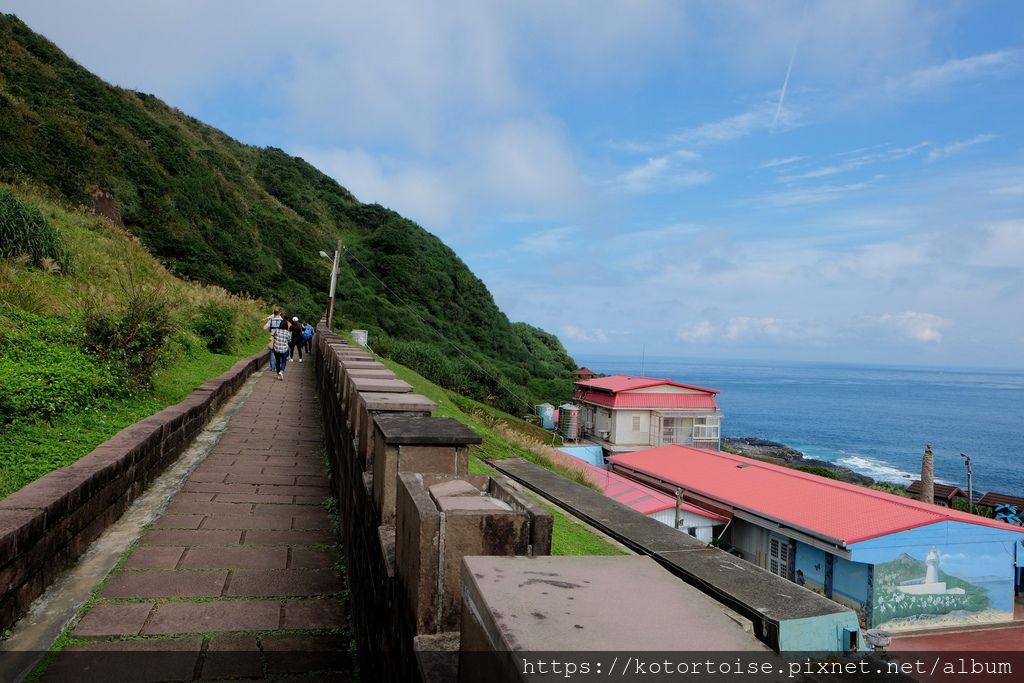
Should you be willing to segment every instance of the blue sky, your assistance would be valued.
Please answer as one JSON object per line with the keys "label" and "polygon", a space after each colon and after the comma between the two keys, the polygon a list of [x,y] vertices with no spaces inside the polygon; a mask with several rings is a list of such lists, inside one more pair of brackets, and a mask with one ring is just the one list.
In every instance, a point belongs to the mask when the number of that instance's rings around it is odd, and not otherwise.
{"label": "blue sky", "polygon": [[378,201],[417,221],[447,242],[486,283],[507,315],[555,331],[572,353],[702,357],[1024,367],[1024,4],[1017,2],[640,2],[383,2],[146,2],[3,1],[0,8],[18,15],[88,68],[116,84],[151,93],[250,144],[277,146],[307,159],[367,201]]}

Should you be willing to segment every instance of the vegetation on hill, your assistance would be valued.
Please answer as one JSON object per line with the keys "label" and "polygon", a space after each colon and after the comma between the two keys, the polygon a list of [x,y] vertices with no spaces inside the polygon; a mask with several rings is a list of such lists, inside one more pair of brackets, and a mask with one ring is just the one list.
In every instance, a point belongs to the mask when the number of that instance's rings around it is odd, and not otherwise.
{"label": "vegetation on hill", "polygon": [[178,401],[191,390],[262,347],[265,338],[258,326],[264,307],[257,302],[238,297],[218,288],[178,280],[159,264],[133,236],[94,215],[73,210],[35,194],[0,186],[0,235],[4,235],[4,257],[0,259],[0,369],[4,389],[0,393],[0,498],[50,471],[70,464],[124,427]]}
{"label": "vegetation on hill", "polygon": [[35,186],[59,200],[89,207],[123,225],[176,274],[280,305],[306,319],[319,319],[325,307],[329,265],[317,255],[320,250],[332,251],[338,238],[347,246],[339,279],[336,319],[340,326],[367,328],[378,349],[445,386],[515,413],[523,413],[532,401],[569,398],[574,364],[556,337],[528,325],[511,323],[497,307],[485,286],[446,245],[416,224],[379,205],[363,205],[343,187],[305,162],[278,149],[247,146],[148,95],[110,86],[81,67],[12,15],[0,15],[0,170],[0,181]]}

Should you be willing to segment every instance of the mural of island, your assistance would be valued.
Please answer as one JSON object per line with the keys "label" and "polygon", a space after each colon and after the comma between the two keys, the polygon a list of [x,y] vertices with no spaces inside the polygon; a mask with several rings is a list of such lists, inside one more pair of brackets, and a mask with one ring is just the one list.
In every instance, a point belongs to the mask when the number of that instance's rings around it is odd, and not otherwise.
{"label": "mural of island", "polygon": [[[986,576],[964,578],[943,571],[941,550],[933,545],[922,559],[917,559],[905,552],[890,561],[875,565],[873,613],[873,622],[880,627],[894,628],[933,625],[938,621],[958,622],[969,621],[972,615],[984,616],[985,621],[1002,618],[1012,619],[1012,596],[1009,604],[1002,604],[1007,594],[1012,595],[1012,582],[1008,587],[1006,578]],[[958,569],[963,569],[964,563],[958,563]]]}

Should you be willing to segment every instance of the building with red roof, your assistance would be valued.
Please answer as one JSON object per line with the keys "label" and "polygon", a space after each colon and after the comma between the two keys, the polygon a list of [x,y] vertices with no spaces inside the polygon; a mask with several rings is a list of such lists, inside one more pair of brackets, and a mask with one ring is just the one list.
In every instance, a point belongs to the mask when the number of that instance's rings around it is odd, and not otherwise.
{"label": "building with red roof", "polygon": [[592,379],[598,377],[598,373],[595,372],[585,367],[579,369],[574,372],[574,374],[578,380],[587,380]]}
{"label": "building with red roof", "polygon": [[864,627],[893,630],[939,628],[1012,621],[1018,586],[1017,566],[1024,563],[1024,528],[939,506],[731,454],[676,445],[612,456],[609,460],[612,471],[667,493],[682,488],[684,501],[731,518],[722,540],[743,558],[858,610]]}
{"label": "building with red roof", "polygon": [[[561,464],[580,472],[606,496],[638,512],[669,526],[676,526],[676,500],[674,495],[669,495],[631,479],[580,459],[574,452],[586,449],[569,447],[559,450],[557,460]],[[719,528],[728,522],[729,518],[683,501],[680,506],[679,530],[709,544],[713,541],[715,527]]]}
{"label": "building with red roof", "polygon": [[721,414],[715,400],[718,390],[661,379],[619,375],[576,382],[575,400],[581,405],[581,424],[585,434],[597,440],[610,452],[625,452],[670,444],[682,444],[718,450],[720,443]]}

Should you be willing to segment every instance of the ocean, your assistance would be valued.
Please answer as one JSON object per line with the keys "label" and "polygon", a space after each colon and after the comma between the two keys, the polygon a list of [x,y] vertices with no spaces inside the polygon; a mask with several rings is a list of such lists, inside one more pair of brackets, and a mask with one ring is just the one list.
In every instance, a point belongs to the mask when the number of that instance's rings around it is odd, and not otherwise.
{"label": "ocean", "polygon": [[[881,481],[905,484],[919,477],[921,458],[926,444],[933,444],[936,480],[966,489],[966,474],[962,452],[972,457],[975,492],[995,491],[1024,497],[1024,463],[1021,446],[1024,431],[1024,371],[941,368],[906,368],[812,363],[673,359],[647,357],[643,364],[643,375],[719,389],[718,404],[723,413],[722,436],[758,437],[786,444],[813,458],[834,462]],[[577,363],[604,374],[641,375],[641,359],[591,355],[577,358]]]}

